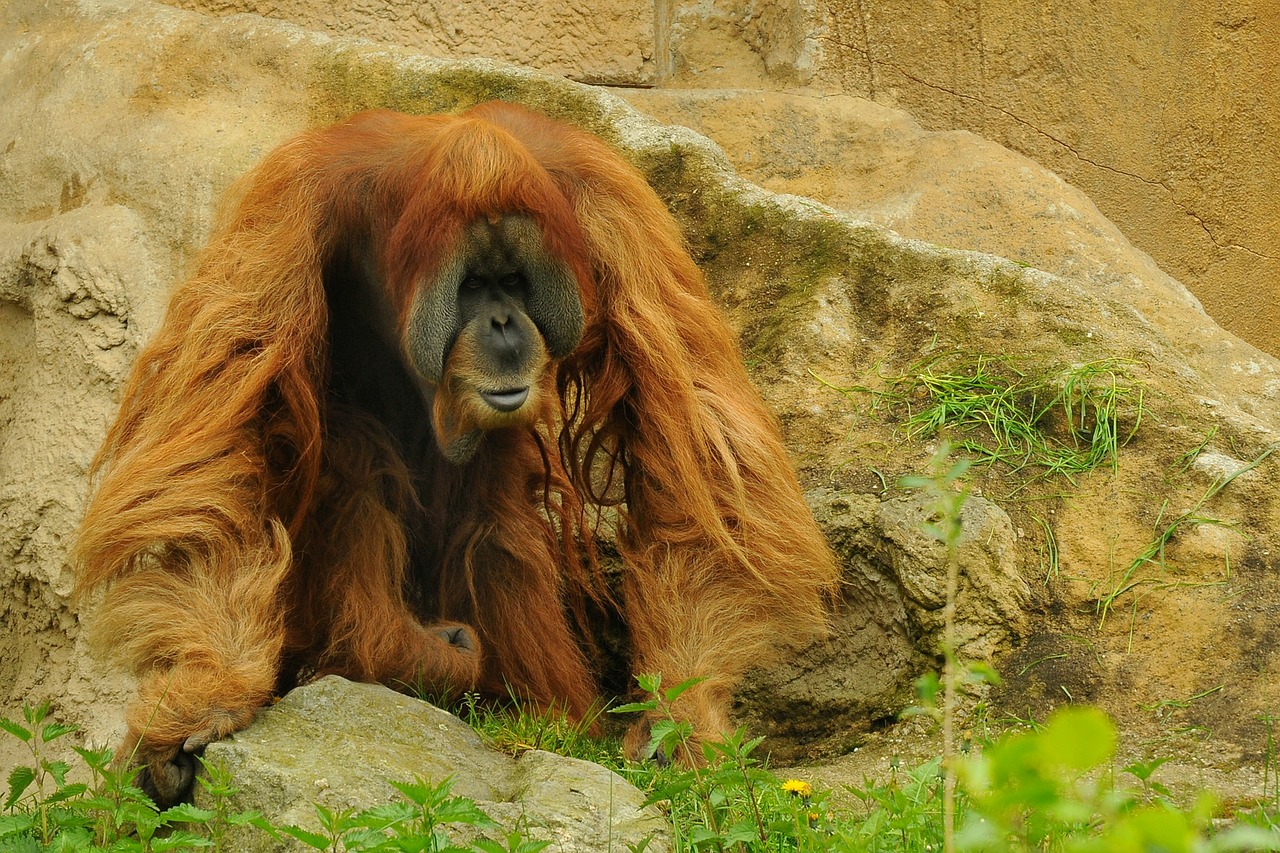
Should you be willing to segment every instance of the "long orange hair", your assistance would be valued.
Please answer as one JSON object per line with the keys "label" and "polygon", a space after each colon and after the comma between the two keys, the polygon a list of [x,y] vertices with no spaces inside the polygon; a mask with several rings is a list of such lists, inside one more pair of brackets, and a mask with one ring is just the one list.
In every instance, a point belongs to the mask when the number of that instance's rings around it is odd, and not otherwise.
{"label": "long orange hair", "polygon": [[[593,537],[611,512],[625,569],[617,600],[630,634],[632,672],[662,672],[667,682],[704,678],[680,703],[699,735],[714,735],[728,726],[728,693],[744,671],[819,633],[838,571],[803,499],[773,419],[751,385],[732,334],[715,306],[670,214],[640,174],[597,137],[514,105],[493,102],[454,116],[415,117],[377,110],[298,137],[271,153],[232,189],[207,246],[174,294],[163,326],[138,359],[119,412],[92,467],[96,486],[75,551],[80,591],[106,590],[95,621],[98,639],[142,677],[141,694],[130,713],[131,739],[151,761],[200,729],[218,736],[246,724],[254,708],[298,673],[330,671],[395,684],[418,680],[517,693],[582,714],[596,696],[595,674],[572,618],[584,596],[596,597]],[[514,211],[536,220],[548,251],[571,271],[585,318],[580,344],[547,374],[548,404],[533,428],[490,434],[466,465],[451,465],[430,448],[408,453],[383,424],[332,399],[334,317],[325,275],[338,256],[366,265],[401,331],[413,295],[455,251],[469,221]],[[478,671],[430,637],[434,620],[456,620],[476,630],[483,660]],[[423,404],[407,393],[397,404],[413,423]]]}

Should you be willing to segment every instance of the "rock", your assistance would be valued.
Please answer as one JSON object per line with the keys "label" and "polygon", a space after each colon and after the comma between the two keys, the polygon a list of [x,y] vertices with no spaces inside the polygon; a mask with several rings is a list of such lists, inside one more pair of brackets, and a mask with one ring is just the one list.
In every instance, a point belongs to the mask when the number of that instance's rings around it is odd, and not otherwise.
{"label": "rock", "polygon": [[[491,749],[461,720],[434,706],[375,685],[361,685],[331,675],[293,691],[274,706],[262,711],[252,726],[207,748],[205,760],[225,768],[238,791],[227,805],[231,812],[255,809],[276,826],[295,825],[314,832],[320,830],[315,805],[335,811],[367,809],[403,798],[388,782],[439,782],[452,778],[451,794],[470,798],[506,832],[519,828],[528,839],[550,841],[552,849],[585,853],[628,849],[647,841],[646,850],[670,850],[669,825],[655,807],[643,808],[645,795],[616,774],[596,764],[532,749],[514,758]],[[300,843],[275,840],[258,829],[240,827],[225,839],[229,848],[246,853],[307,848]],[[479,834],[475,827],[462,825],[445,827],[454,840],[471,840]],[[200,788],[195,804],[210,807],[208,795]]]}
{"label": "rock", "polygon": [[[961,511],[962,532],[955,552],[959,581],[955,607],[956,653],[963,658],[988,661],[1006,646],[1010,638],[1024,632],[1030,592],[1021,572],[1011,520],[1005,511],[990,501],[970,494]],[[913,495],[889,499],[878,506],[876,529],[882,534],[868,550],[889,567],[904,593],[913,635],[922,639],[922,647],[940,650],[948,571],[946,546],[923,529],[935,520],[935,510],[929,497]]]}
{"label": "rock", "polygon": [[813,198],[867,222],[931,244],[992,254],[1067,278],[1091,281],[1113,298],[1149,312],[1168,299],[1198,307],[1200,303],[1144,253],[1136,250],[1084,193],[1022,155],[966,131],[927,131],[908,113],[860,98],[830,94],[691,90],[636,89],[623,93],[630,103],[663,122],[687,126],[717,141],[740,174],[770,190]]}
{"label": "rock", "polygon": [[[940,666],[947,565],[946,548],[921,528],[934,517],[930,500],[917,494],[882,500],[870,496],[820,490],[809,495],[810,504],[846,570],[840,597],[833,616],[831,637],[778,666],[754,673],[740,693],[738,712],[754,731],[768,732],[767,744],[776,761],[795,763],[844,752],[860,743],[865,732],[875,723],[891,718],[911,701],[911,681],[917,673]],[[993,660],[1026,630],[1030,591],[1022,575],[1011,520],[996,504],[970,495],[962,510],[962,533],[956,553],[960,583],[955,618],[958,655],[966,660]]]}
{"label": "rock", "polygon": [[752,672],[737,696],[736,714],[753,733],[768,733],[765,748],[776,762],[806,762],[845,752],[859,744],[865,733],[875,722],[891,718],[909,702],[911,679],[929,665],[929,657],[915,637],[902,590],[896,585],[893,568],[874,556],[874,545],[881,537],[876,523],[880,502],[875,496],[818,490],[808,495],[809,502],[845,569],[841,591],[834,610],[829,638],[770,668]]}
{"label": "rock", "polygon": [[[68,600],[73,580],[65,556],[87,492],[86,470],[116,409],[116,393],[145,334],[154,327],[165,298],[139,213],[120,205],[85,206],[29,222],[0,221],[0,590],[0,677],[6,685],[3,715],[20,717],[13,709],[24,700],[71,697],[67,714],[94,731],[108,731],[118,723],[119,709],[106,706],[124,701],[125,680],[94,663],[79,639],[76,610]],[[7,764],[0,746],[0,766]]]}
{"label": "rock", "polygon": [[829,0],[823,4],[823,52],[816,62],[815,87],[868,97],[905,109],[929,128],[963,128],[1028,155],[1088,194],[1134,243],[1155,257],[1159,265],[1191,288],[1225,327],[1273,353],[1279,352],[1280,270],[1277,231],[1280,211],[1273,188],[1280,179],[1280,91],[1272,84],[1280,70],[1280,18],[1273,9],[1197,0],[1181,5],[1176,15],[1153,16],[1134,5],[1018,4],[980,9],[957,2],[922,7],[907,0],[880,0],[870,7],[858,0]]}

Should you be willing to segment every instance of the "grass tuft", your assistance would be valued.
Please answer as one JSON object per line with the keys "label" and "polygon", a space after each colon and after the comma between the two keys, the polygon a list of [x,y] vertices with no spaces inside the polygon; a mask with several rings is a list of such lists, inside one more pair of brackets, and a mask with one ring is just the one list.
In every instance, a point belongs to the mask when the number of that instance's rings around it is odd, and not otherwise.
{"label": "grass tuft", "polygon": [[[1118,599],[1128,593],[1144,585],[1161,585],[1165,583],[1166,551],[1173,539],[1180,533],[1196,526],[1205,525],[1235,529],[1239,526],[1235,522],[1215,517],[1205,512],[1205,506],[1238,477],[1256,468],[1277,449],[1277,444],[1268,447],[1253,460],[1229,475],[1215,480],[1190,509],[1165,523],[1168,500],[1162,505],[1156,521],[1156,535],[1126,567],[1119,579],[1110,585],[1110,589],[1098,598],[1099,628],[1103,625]],[[1202,451],[1209,441],[1207,437],[1205,442],[1183,458],[1192,460]],[[1154,572],[1142,570],[1152,568]]]}
{"label": "grass tuft", "polygon": [[971,455],[976,465],[1004,464],[1014,473],[1032,469],[1041,477],[1072,476],[1103,466],[1117,467],[1119,449],[1133,439],[1143,419],[1145,389],[1131,374],[1132,362],[1107,359],[1034,372],[1022,370],[1013,358],[986,354],[941,354],[918,362],[901,375],[887,378],[881,390],[860,386],[843,388],[818,380],[844,395],[871,394],[873,409],[884,409],[895,415],[908,438],[948,437],[954,448]]}

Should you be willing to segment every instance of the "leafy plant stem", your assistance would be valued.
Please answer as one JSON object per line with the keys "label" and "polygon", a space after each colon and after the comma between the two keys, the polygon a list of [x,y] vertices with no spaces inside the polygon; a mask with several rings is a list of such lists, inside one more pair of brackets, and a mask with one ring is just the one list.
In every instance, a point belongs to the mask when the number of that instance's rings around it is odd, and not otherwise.
{"label": "leafy plant stem", "polygon": [[956,710],[961,668],[958,663],[955,618],[959,579],[959,543],[962,532],[962,509],[969,492],[964,479],[970,462],[962,460],[948,466],[951,445],[944,440],[930,462],[930,476],[905,478],[902,482],[906,488],[924,488],[934,499],[933,508],[937,522],[924,525],[925,531],[944,545],[946,553],[946,593],[944,606],[942,703],[943,841],[945,853],[955,853],[956,776],[957,754],[954,735]]}
{"label": "leafy plant stem", "polygon": [[946,603],[944,613],[944,643],[945,649],[944,672],[944,696],[942,730],[944,762],[944,791],[943,808],[944,830],[944,850],[948,853],[953,853],[955,849],[955,829],[956,753],[954,740],[956,695],[958,686],[955,646],[955,602],[958,585],[958,560],[956,556],[954,543],[948,542]]}
{"label": "leafy plant stem", "polygon": [[757,794],[752,777],[748,770],[744,753],[740,750],[733,750],[732,759],[741,774],[751,811],[756,824],[758,835],[762,844],[767,844],[768,836],[763,818],[760,812]]}

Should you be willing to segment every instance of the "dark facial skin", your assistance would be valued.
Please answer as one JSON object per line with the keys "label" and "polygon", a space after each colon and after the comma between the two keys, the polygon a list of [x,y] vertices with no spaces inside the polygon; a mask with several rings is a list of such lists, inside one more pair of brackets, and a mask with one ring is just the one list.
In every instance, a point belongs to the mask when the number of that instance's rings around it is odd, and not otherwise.
{"label": "dark facial skin", "polygon": [[412,305],[405,334],[405,361],[423,382],[437,444],[446,457],[459,465],[472,457],[486,431],[530,424],[540,411],[540,390],[548,363],[573,351],[582,336],[583,312],[574,275],[544,249],[540,232],[531,218],[517,214],[476,220],[468,226],[455,254],[442,265],[435,281],[421,285]]}
{"label": "dark facial skin", "polygon": [[[461,317],[473,318],[467,327],[473,327],[479,349],[489,363],[495,375],[495,387],[478,389],[481,397],[500,413],[516,411],[529,398],[529,386],[521,382],[534,350],[532,339],[540,334],[527,315],[526,302],[530,286],[520,270],[503,265],[506,269],[495,271],[474,271],[465,276],[458,291],[458,312]],[[510,381],[502,381],[503,376],[511,376]]]}

